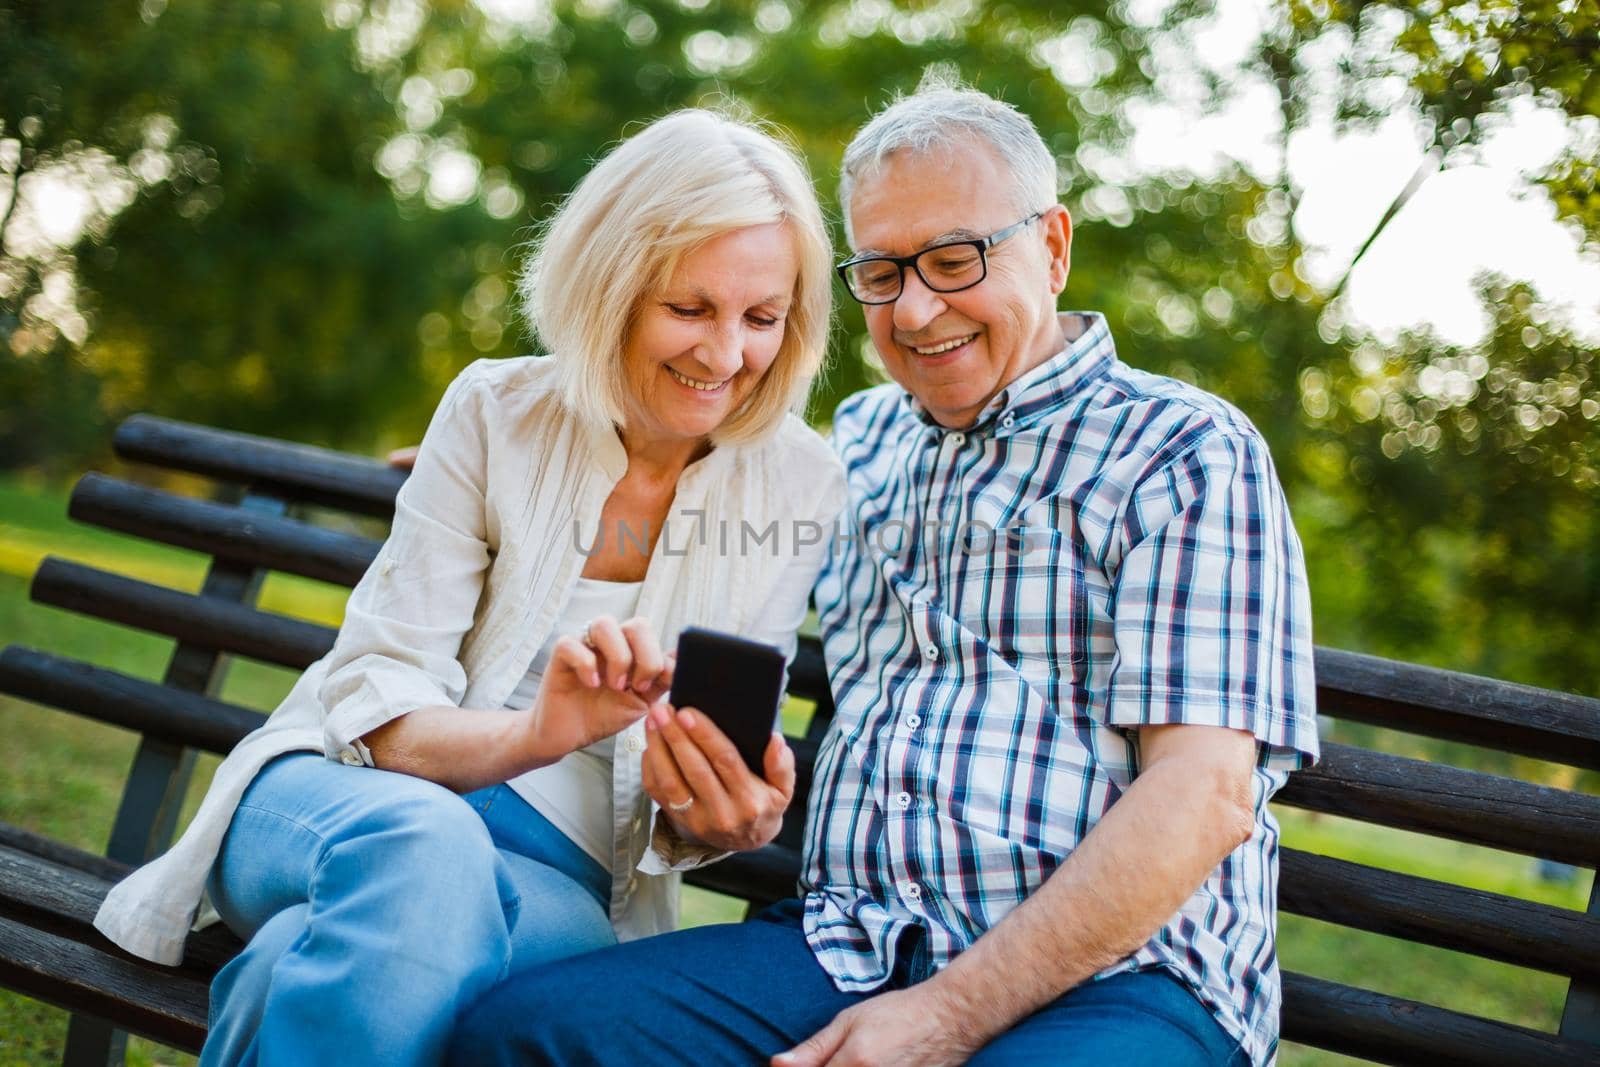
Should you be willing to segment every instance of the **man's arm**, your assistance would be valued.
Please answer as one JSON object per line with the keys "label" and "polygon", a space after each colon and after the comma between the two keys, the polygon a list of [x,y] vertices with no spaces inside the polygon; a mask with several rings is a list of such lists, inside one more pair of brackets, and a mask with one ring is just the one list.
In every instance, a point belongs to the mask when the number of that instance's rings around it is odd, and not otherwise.
{"label": "man's arm", "polygon": [[884,994],[840,1014],[827,1028],[773,1061],[775,1067],[961,1063],[994,1037],[1076,985],[1138,949],[1166,923],[1229,853],[1253,832],[1252,774],[1256,757],[1255,739],[1250,733],[1213,726],[1158,725],[1138,729],[1142,768],[1129,788],[1040,889],[935,976],[907,990]]}

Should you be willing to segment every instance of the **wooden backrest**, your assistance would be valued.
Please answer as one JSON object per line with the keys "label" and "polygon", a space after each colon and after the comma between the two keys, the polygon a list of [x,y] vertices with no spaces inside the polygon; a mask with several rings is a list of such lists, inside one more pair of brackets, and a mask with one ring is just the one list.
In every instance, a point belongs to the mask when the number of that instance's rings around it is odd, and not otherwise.
{"label": "wooden backrest", "polygon": [[[95,474],[84,475],[71,495],[70,514],[79,521],[204,553],[213,559],[199,594],[168,589],[53,557],[39,567],[32,589],[35,600],[174,638],[178,642],[163,683],[137,679],[44,650],[10,647],[0,653],[0,690],[136,731],[143,737],[107,854],[130,864],[161,851],[169,842],[195,750],[223,753],[264,720],[260,711],[225,703],[216,697],[230,655],[301,670],[331,648],[335,629],[259,610],[253,603],[263,575],[276,571],[352,586],[381,547],[373,537],[313,525],[296,516],[307,505],[385,520],[404,475],[374,460],[138,415],[120,426],[113,443],[123,458],[218,479],[242,494],[232,503],[191,498]],[[1288,912],[1572,978],[1560,1037],[1296,974],[1285,975],[1285,1038],[1390,1062],[1594,1062],[1600,1042],[1600,899],[1592,894],[1588,914],[1286,848],[1281,855],[1279,907]],[[1600,796],[1343,745],[1327,744],[1318,767],[1294,775],[1275,803],[1593,868],[1600,864]],[[1600,701],[1319,647],[1315,657],[1320,711],[1328,716],[1600,770]],[[793,739],[802,771],[796,802],[777,843],[693,874],[691,882],[761,903],[793,892],[812,758],[833,711],[819,647],[807,638],[791,671],[791,692],[817,706],[805,736]]]}

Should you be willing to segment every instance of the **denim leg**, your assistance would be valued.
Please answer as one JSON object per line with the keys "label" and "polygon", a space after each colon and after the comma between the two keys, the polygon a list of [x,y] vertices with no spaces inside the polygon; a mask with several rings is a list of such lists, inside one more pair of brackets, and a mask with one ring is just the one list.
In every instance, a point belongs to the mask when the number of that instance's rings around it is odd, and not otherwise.
{"label": "denim leg", "polygon": [[1134,1067],[1243,1067],[1249,1063],[1243,1049],[1231,1039],[1193,993],[1180,981],[1162,970],[1121,974],[1077,987],[1003,1033],[968,1061],[970,1067],[1028,1067],[1045,1062],[1068,1065]]}
{"label": "denim leg", "polygon": [[[228,925],[247,939],[265,932],[281,945],[290,920],[274,928],[270,921],[287,909],[305,906],[302,930],[275,953],[256,1039],[256,1061],[263,1064],[340,1064],[360,1060],[390,1064],[425,1064],[439,1061],[459,1007],[479,995],[506,972],[519,903],[513,879],[476,812],[448,789],[412,776],[344,766],[314,754],[294,754],[270,763],[249,787],[231,825],[211,878],[211,897]],[[259,995],[261,980],[251,960],[213,990],[219,1020],[235,1013],[232,998]],[[257,958],[273,957],[273,946],[263,943]]]}
{"label": "denim leg", "polygon": [[603,908],[608,908],[612,881],[610,871],[552,824],[534,807],[507,785],[500,784],[465,795],[464,799],[479,813],[497,848],[526,857],[562,873],[588,891]]}
{"label": "denim leg", "polygon": [[243,950],[217,973],[211,986],[208,1034],[200,1058],[200,1067],[250,1067],[257,1062],[256,1040],[268,994],[273,968],[305,932],[309,905],[301,904],[282,910],[254,933]]}
{"label": "denim leg", "polygon": [[788,901],[747,923],[701,927],[644,939],[535,968],[501,982],[463,1016],[451,1045],[449,1062],[459,1066],[533,1064],[616,1065],[692,1063],[698,1067],[748,1067],[800,1042],[864,996],[839,992],[815,960],[804,938],[799,901]]}

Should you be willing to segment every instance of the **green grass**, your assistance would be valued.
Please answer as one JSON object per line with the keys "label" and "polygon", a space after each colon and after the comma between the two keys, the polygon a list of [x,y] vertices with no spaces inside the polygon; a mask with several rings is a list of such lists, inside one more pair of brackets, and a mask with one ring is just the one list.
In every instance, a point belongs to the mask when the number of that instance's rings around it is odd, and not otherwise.
{"label": "green grass", "polygon": [[[204,558],[69,523],[62,491],[0,479],[0,644],[21,644],[74,656],[140,677],[159,678],[173,642],[34,604],[27,600],[27,581],[42,556],[52,552],[108,570],[194,591],[204,576]],[[1287,915],[1280,919],[1280,961],[1289,969],[1545,1030],[1556,1028],[1567,984],[1560,979],[1447,951],[1431,949]],[[125,731],[0,696],[0,819],[94,851],[103,851],[136,739]],[[1589,876],[1570,886],[1539,882],[1526,858],[1283,808],[1279,813],[1285,845],[1570,908],[1586,906]],[[65,1013],[13,993],[0,990],[0,1066],[58,1063],[65,1030]],[[263,590],[263,602],[274,610],[335,624],[342,609],[344,589],[275,575]],[[232,665],[223,696],[239,704],[269,711],[293,683],[292,672],[241,661]],[[696,890],[685,890],[683,914],[686,925],[741,918],[743,903]],[[191,1063],[193,1059],[150,1042],[133,1041],[129,1061],[138,1065]],[[1280,1061],[1287,1067],[1316,1067],[1357,1062],[1315,1050],[1286,1046]],[[185,822],[199,801],[216,760],[203,758],[189,795]],[[809,709],[791,700],[784,717],[791,731],[801,728]]]}

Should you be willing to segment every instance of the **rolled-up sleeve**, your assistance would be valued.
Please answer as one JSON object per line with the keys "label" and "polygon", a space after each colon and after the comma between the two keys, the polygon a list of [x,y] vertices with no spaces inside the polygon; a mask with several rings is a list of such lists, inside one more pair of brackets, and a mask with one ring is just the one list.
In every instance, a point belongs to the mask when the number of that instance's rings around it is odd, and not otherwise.
{"label": "rolled-up sleeve", "polygon": [[326,665],[326,674],[318,692],[323,712],[324,749],[329,758],[372,763],[360,736],[419,707],[458,704],[468,684],[459,656],[462,641],[473,623],[490,557],[485,528],[486,441],[484,426],[486,386],[470,367],[448,387],[423,438],[413,472],[399,492],[390,535],[347,601],[344,621]]}
{"label": "rolled-up sleeve", "polygon": [[1129,500],[1120,531],[1125,550],[1113,584],[1112,610],[1116,651],[1106,714],[1109,725],[1121,728],[1182,723],[1223,726],[1251,732],[1258,741],[1260,766],[1290,771],[1314,761],[1318,755],[1309,592],[1302,553],[1265,443],[1252,436],[1215,430],[1143,479]]}

